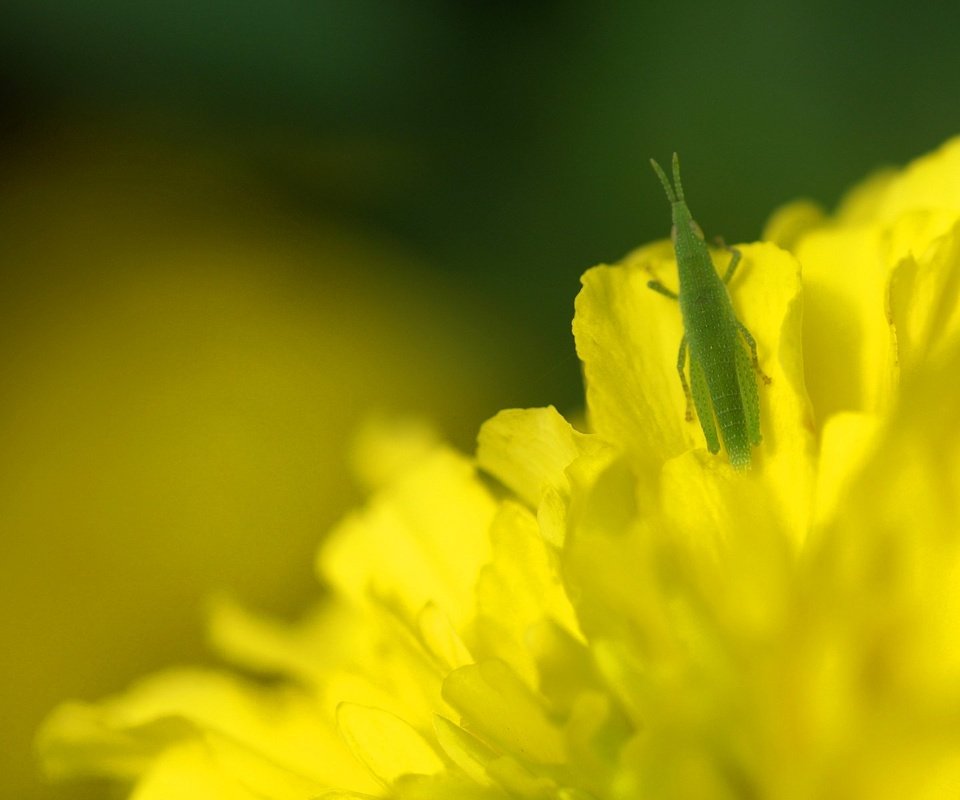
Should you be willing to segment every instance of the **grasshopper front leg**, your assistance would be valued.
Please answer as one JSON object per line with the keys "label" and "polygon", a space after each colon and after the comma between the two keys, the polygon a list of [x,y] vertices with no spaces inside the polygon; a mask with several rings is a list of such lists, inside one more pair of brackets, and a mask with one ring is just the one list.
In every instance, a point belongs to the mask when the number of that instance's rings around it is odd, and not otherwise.
{"label": "grasshopper front leg", "polygon": [[648,288],[667,297],[676,301],[679,299],[678,294],[667,288],[659,280],[651,280],[646,283]]}
{"label": "grasshopper front leg", "polygon": [[721,238],[721,246],[732,254],[731,260],[726,270],[722,280],[726,286],[732,279],[734,274],[740,263],[741,259],[741,253],[737,248],[726,245]]}

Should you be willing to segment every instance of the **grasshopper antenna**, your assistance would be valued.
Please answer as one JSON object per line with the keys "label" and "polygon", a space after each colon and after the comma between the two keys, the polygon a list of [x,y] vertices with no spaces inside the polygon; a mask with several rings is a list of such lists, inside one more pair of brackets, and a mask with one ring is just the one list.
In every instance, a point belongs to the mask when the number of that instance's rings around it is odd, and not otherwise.
{"label": "grasshopper antenna", "polygon": [[680,176],[678,153],[674,152],[672,158],[672,167],[674,183],[676,189],[677,201],[682,202],[684,201],[684,196]]}
{"label": "grasshopper antenna", "polygon": [[[666,174],[657,162],[651,157],[650,162],[664,189],[668,199],[672,203],[677,202],[677,197],[671,184]],[[675,174],[677,173],[676,167],[674,168]],[[676,157],[674,154],[674,160]]]}

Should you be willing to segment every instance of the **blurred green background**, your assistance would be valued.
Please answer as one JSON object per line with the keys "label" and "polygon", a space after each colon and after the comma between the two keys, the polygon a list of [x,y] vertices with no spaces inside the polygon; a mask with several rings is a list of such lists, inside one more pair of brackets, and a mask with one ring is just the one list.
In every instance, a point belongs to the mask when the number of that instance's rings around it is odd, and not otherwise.
{"label": "blurred green background", "polygon": [[346,470],[349,433],[370,410],[423,413],[460,446],[469,448],[478,423],[501,407],[580,403],[579,377],[569,325],[580,273],[668,231],[668,211],[646,159],[681,152],[688,198],[705,231],[735,241],[755,238],[777,204],[805,195],[831,206],[846,187],[880,165],[907,161],[960,131],[960,9],[948,3],[770,2],[710,3],[438,2],[63,2],[7,0],[0,7],[0,513],[0,565],[0,794],[13,798],[103,796],[99,786],[43,788],[34,774],[29,737],[48,707],[65,697],[97,697],[164,663],[203,659],[201,599],[221,588],[277,613],[292,613],[311,596],[310,553],[323,531],[355,497]]}

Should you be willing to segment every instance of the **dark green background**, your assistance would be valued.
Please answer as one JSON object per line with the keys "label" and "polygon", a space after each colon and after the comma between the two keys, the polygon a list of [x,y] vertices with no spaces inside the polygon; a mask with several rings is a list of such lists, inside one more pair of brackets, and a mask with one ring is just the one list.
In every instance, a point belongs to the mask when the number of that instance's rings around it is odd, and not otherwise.
{"label": "dark green background", "polygon": [[0,5],[0,153],[8,161],[54,132],[90,121],[126,136],[151,138],[190,154],[222,150],[299,215],[336,222],[402,249],[435,271],[436,281],[457,282],[514,345],[510,353],[489,353],[520,366],[527,379],[501,396],[499,407],[554,404],[569,410],[580,404],[581,389],[569,326],[579,277],[586,268],[669,232],[668,208],[647,161],[680,151],[690,206],[708,235],[722,234],[731,242],[757,238],[768,214],[781,202],[807,195],[831,207],[846,188],[879,165],[907,162],[960,131],[960,8],[955,3],[753,2],[738,3],[410,2],[347,0],[340,2],[166,2],[7,0]]}
{"label": "dark green background", "polygon": [[768,213],[780,202],[805,194],[830,205],[850,183],[878,165],[901,162],[926,151],[960,129],[960,57],[957,4],[820,2],[670,3],[501,2],[251,2],[79,3],[7,0],[0,11],[0,69],[8,136],[79,114],[121,114],[125,123],[182,144],[222,142],[307,213],[339,216],[397,242],[475,292],[504,325],[516,326],[517,357],[529,367],[530,382],[503,403],[576,405],[580,393],[568,328],[578,277],[584,269],[667,232],[667,211],[646,159],[681,152],[691,206],[707,232],[733,241],[756,238]]}

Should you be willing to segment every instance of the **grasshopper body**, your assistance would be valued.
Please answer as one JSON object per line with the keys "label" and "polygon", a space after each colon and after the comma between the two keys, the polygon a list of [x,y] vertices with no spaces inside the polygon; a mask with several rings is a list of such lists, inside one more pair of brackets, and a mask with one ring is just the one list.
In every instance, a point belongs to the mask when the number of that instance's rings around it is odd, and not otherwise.
{"label": "grasshopper body", "polygon": [[[673,186],[656,161],[650,160],[671,203],[673,225],[672,234],[679,275],[679,293],[672,292],[657,281],[649,281],[650,288],[679,301],[684,333],[680,346],[677,366],[687,403],[687,420],[693,419],[690,405],[694,406],[710,452],[719,453],[721,440],[732,466],[740,470],[750,466],[751,448],[761,442],[758,395],[754,370],[768,383],[770,379],[760,371],[754,340],[745,326],[737,319],[726,288],[739,263],[741,253],[731,248],[732,258],[723,279],[717,274],[700,228],[694,220],[684,198],[680,179],[678,157],[673,155]],[[690,363],[689,384],[686,375],[687,355]]]}

